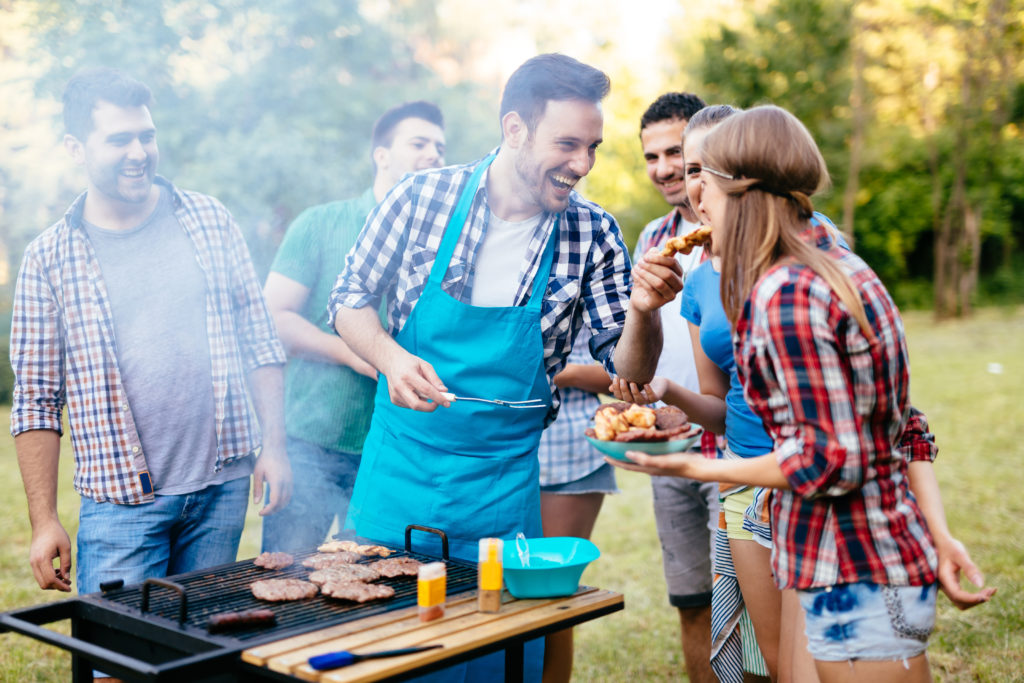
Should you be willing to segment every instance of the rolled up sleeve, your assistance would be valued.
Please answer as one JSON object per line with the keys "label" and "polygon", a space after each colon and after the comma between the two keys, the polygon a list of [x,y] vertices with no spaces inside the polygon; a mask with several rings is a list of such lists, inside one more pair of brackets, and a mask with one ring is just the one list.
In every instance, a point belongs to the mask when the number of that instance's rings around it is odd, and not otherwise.
{"label": "rolled up sleeve", "polygon": [[18,275],[13,306],[10,357],[14,378],[14,387],[10,429],[12,436],[31,430],[45,429],[63,433],[61,415],[65,402],[63,335],[56,297],[37,258],[31,252],[27,252]]}

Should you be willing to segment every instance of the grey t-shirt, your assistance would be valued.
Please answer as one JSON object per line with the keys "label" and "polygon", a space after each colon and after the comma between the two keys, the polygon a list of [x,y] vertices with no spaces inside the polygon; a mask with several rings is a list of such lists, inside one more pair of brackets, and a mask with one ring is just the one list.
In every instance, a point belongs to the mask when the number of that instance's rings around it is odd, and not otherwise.
{"label": "grey t-shirt", "polygon": [[111,231],[83,222],[99,261],[113,315],[118,365],[156,494],[173,495],[189,493],[252,473],[252,458],[246,458],[215,472],[217,451],[211,363],[206,320],[206,279],[196,260],[193,244],[175,217],[168,192],[161,187],[161,197],[154,212],[141,225],[126,231]]}

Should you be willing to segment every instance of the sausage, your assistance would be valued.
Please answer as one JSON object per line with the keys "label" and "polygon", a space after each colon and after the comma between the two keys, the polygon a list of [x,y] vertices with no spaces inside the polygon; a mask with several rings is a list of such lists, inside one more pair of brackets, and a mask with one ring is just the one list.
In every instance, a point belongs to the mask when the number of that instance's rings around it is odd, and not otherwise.
{"label": "sausage", "polygon": [[208,620],[207,631],[211,633],[218,633],[254,627],[262,627],[271,626],[276,623],[276,616],[274,612],[268,609],[254,609],[240,612],[227,612],[211,615]]}

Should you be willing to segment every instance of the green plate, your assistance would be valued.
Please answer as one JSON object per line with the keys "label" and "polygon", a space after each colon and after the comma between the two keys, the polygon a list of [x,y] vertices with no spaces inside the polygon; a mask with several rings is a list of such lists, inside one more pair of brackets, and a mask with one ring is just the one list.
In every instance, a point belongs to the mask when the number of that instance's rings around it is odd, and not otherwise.
{"label": "green plate", "polygon": [[628,462],[633,462],[624,454],[628,451],[639,451],[651,455],[661,455],[671,453],[687,451],[698,441],[703,430],[700,426],[695,425],[684,437],[668,441],[654,442],[628,442],[606,441],[587,436],[588,441],[600,452],[615,459]]}

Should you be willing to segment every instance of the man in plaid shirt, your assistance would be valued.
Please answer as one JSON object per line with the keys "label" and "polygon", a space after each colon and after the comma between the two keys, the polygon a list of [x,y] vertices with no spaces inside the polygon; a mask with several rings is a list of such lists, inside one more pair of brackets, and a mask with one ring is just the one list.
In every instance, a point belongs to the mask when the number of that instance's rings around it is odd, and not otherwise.
{"label": "man in plaid shirt", "polygon": [[[558,393],[552,378],[563,368],[578,331],[585,325],[591,332],[590,355],[629,379],[650,380],[661,348],[660,306],[681,289],[680,267],[673,258],[656,257],[636,270],[631,291],[629,258],[614,218],[575,191],[576,184],[593,169],[604,128],[600,103],[611,87],[605,73],[563,55],[549,54],[528,59],[509,79],[501,99],[501,147],[480,161],[407,175],[370,215],[330,298],[331,322],[349,346],[381,372],[372,421],[349,510],[350,521],[360,535],[401,545],[406,524],[419,523],[445,530],[452,556],[475,560],[480,537],[541,536],[538,447],[541,431],[557,410]],[[535,402],[537,409],[516,409],[453,399],[450,395]],[[388,301],[388,330],[383,328],[375,310],[382,300]],[[439,553],[441,547],[427,539],[423,546]]]}
{"label": "man in plaid shirt", "polygon": [[145,578],[185,572],[234,560],[245,518],[250,474],[254,479],[254,500],[262,498],[265,483],[271,487],[264,515],[285,506],[290,495],[291,475],[284,447],[281,367],[286,358],[269,317],[243,237],[228,211],[214,198],[178,189],[155,174],[158,155],[148,87],[111,68],[80,71],[64,92],[65,148],[88,175],[87,191],[76,199],[63,218],[28,246],[17,281],[11,338],[11,362],[16,376],[11,426],[27,496],[32,527],[31,566],[40,588],[70,591],[71,542],[57,515],[56,496],[62,413],[67,405],[75,463],[74,484],[82,499],[77,544],[78,592],[95,592],[105,581],[139,582]]}

